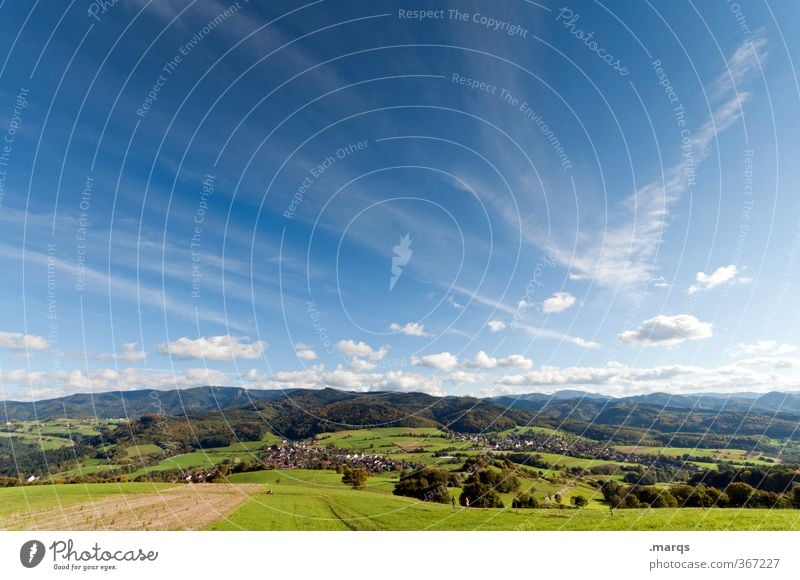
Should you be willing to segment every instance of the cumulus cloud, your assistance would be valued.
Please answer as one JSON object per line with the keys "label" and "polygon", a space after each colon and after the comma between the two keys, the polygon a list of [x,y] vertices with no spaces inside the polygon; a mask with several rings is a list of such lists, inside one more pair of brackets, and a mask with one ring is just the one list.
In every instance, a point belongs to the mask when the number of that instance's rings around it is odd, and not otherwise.
{"label": "cumulus cloud", "polygon": [[308,361],[317,359],[317,353],[314,351],[312,346],[304,343],[295,343],[295,351],[296,355],[299,359]]}
{"label": "cumulus cloud", "polygon": [[383,346],[378,349],[375,349],[369,345],[363,342],[357,342],[353,340],[340,340],[336,346],[339,351],[347,356],[366,359],[372,361],[382,360],[388,352],[388,346]]}
{"label": "cumulus cloud", "polygon": [[129,362],[135,362],[144,360],[147,356],[147,352],[140,348],[137,342],[127,342],[120,345],[120,351],[115,353],[104,353],[97,356],[98,360],[119,360]]}
{"label": "cumulus cloud", "polygon": [[477,353],[473,359],[465,361],[465,367],[472,368],[485,369],[487,370],[499,368],[510,368],[527,369],[531,368],[533,364],[531,360],[517,354],[506,357],[499,358],[490,356],[482,350]]}
{"label": "cumulus cloud", "polygon": [[454,371],[440,377],[442,381],[449,383],[460,384],[474,384],[487,382],[487,375],[483,373],[478,373],[458,370],[460,371]]}
{"label": "cumulus cloud", "polygon": [[110,391],[126,391],[140,389],[168,390],[207,386],[224,386],[232,384],[232,379],[226,373],[210,369],[192,368],[177,372],[147,372],[137,368],[119,369],[102,369],[86,372],[78,369],[61,372],[29,371],[25,370],[0,371],[0,379],[5,387],[13,386],[24,387],[20,393],[7,389],[0,391],[0,397],[20,400],[49,398],[78,393],[96,393]]}
{"label": "cumulus cloud", "polygon": [[182,359],[198,359],[222,361],[230,361],[238,359],[256,359],[260,357],[269,345],[263,341],[257,341],[250,343],[244,342],[247,338],[228,335],[204,337],[196,339],[184,337],[172,342],[159,345],[158,352]]}
{"label": "cumulus cloud", "polygon": [[0,348],[17,351],[40,351],[46,349],[49,344],[47,340],[41,336],[25,334],[13,332],[0,332]]}
{"label": "cumulus cloud", "polygon": [[687,293],[691,295],[700,292],[708,291],[723,285],[736,283],[741,284],[749,283],[751,279],[746,277],[740,276],[740,271],[736,265],[730,265],[728,266],[720,267],[710,274],[699,272],[696,275],[696,284],[692,285],[687,289]]}
{"label": "cumulus cloud", "polygon": [[275,373],[272,377],[270,382],[265,383],[264,387],[273,388],[285,388],[289,386],[299,388],[316,388],[321,385],[320,380],[321,375],[324,370],[325,366],[321,364],[312,366],[304,370],[298,371],[280,371]]}
{"label": "cumulus cloud", "polygon": [[358,358],[352,358],[349,365],[351,369],[359,372],[370,371],[375,369],[377,365],[375,363],[362,360]]}
{"label": "cumulus cloud", "polygon": [[405,392],[421,392],[436,395],[443,395],[440,381],[434,378],[412,373],[406,373],[402,371],[389,371],[383,375],[382,379],[376,384],[377,390]]}
{"label": "cumulus cloud", "polygon": [[542,307],[542,311],[547,314],[552,313],[560,313],[572,307],[576,302],[576,298],[568,292],[557,292],[545,300]]}
{"label": "cumulus cloud", "polygon": [[712,336],[712,324],[702,322],[692,315],[681,314],[672,316],[662,315],[646,320],[635,330],[625,331],[616,335],[618,339],[625,344],[649,347],[660,345],[675,345],[687,341],[706,339]]}
{"label": "cumulus cloud", "polygon": [[612,395],[625,395],[647,392],[680,392],[684,393],[752,391],[768,391],[776,388],[785,389],[796,388],[799,380],[795,377],[780,378],[774,373],[763,372],[743,365],[726,365],[710,368],[687,365],[665,365],[647,368],[638,368],[612,362],[604,367],[569,367],[563,368],[547,366],[526,373],[506,375],[498,379],[493,386],[479,394],[490,395],[520,393],[539,388],[586,388]]}
{"label": "cumulus cloud", "polygon": [[410,322],[403,325],[397,323],[393,323],[389,326],[390,330],[410,336],[418,336],[416,337],[431,336],[425,332],[423,324]]}
{"label": "cumulus cloud", "polygon": [[427,355],[420,357],[412,356],[411,359],[412,365],[417,366],[423,366],[433,368],[439,370],[452,370],[458,366],[458,360],[456,356],[448,352],[442,352],[442,353]]}
{"label": "cumulus cloud", "polygon": [[345,390],[362,391],[367,391],[371,389],[377,381],[381,378],[381,374],[372,374],[359,372],[347,369],[340,365],[333,371],[325,373],[319,378],[323,386]]}
{"label": "cumulus cloud", "polygon": [[783,343],[779,343],[774,340],[761,340],[754,343],[740,343],[728,351],[732,357],[747,356],[758,354],[765,354],[778,355],[796,352],[799,348],[794,345]]}
{"label": "cumulus cloud", "polygon": [[800,357],[778,356],[763,356],[744,359],[737,362],[738,365],[754,366],[759,367],[770,367],[776,369],[800,368]]}
{"label": "cumulus cloud", "polygon": [[487,325],[491,333],[496,333],[505,330],[507,326],[504,322],[497,320],[490,320]]}

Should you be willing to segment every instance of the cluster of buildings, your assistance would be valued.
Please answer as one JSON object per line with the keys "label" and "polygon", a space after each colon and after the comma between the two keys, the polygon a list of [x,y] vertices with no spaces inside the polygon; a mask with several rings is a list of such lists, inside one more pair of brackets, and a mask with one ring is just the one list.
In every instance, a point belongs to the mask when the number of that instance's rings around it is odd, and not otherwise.
{"label": "cluster of buildings", "polygon": [[310,442],[300,441],[274,446],[259,460],[263,467],[275,469],[333,469],[344,466],[351,467],[361,467],[372,473],[379,473],[397,471],[412,467],[411,463],[391,459],[383,456],[328,446],[324,447],[319,447]]}

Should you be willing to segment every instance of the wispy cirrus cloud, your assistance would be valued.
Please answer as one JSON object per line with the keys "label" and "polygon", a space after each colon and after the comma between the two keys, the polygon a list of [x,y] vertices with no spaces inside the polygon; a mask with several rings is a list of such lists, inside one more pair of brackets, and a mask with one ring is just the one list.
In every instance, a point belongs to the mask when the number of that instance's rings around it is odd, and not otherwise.
{"label": "wispy cirrus cloud", "polygon": [[623,217],[599,232],[585,232],[578,241],[575,251],[563,249],[558,254],[558,261],[573,273],[575,279],[590,279],[603,287],[626,290],[656,278],[656,258],[664,233],[669,225],[672,205],[690,188],[697,168],[708,156],[717,137],[741,119],[744,106],[752,95],[740,87],[758,70],[766,55],[766,41],[758,38],[740,44],[726,63],[726,70],[708,85],[707,92],[717,104],[710,116],[692,135],[687,144],[691,155],[691,167],[686,158],[664,171],[663,178],[647,183],[626,199],[620,213]]}

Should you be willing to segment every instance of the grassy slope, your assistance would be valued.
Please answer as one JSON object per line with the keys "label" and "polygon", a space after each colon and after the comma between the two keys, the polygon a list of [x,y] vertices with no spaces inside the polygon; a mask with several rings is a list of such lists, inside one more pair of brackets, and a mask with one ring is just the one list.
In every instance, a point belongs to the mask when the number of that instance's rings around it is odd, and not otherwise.
{"label": "grassy slope", "polygon": [[42,485],[5,488],[0,488],[0,528],[3,528],[2,519],[13,514],[23,514],[51,509],[55,509],[59,507],[98,500],[112,495],[125,494],[151,493],[171,486],[167,484],[135,483],[103,483],[100,484]]}
{"label": "grassy slope", "polygon": [[[518,510],[454,509],[449,505],[428,503],[391,495],[392,483],[389,477],[370,477],[368,489],[361,491],[349,489],[340,483],[340,476],[334,473],[296,470],[245,473],[233,476],[232,481],[239,483],[263,483],[274,491],[273,495],[257,494],[228,517],[213,524],[210,529],[223,530],[479,530],[707,530],[741,529],[800,530],[800,510],[671,509],[631,510],[617,510],[612,516],[607,509],[558,510],[554,509]],[[572,487],[564,493],[566,502],[571,494],[586,491]],[[601,505],[594,501],[595,509]]]}
{"label": "grassy slope", "polygon": [[[209,527],[216,530],[574,530],[714,530],[739,529],[800,530],[800,510],[672,509],[618,510],[612,515],[594,496],[589,507],[581,510],[563,509],[512,510],[454,509],[449,505],[434,504],[391,495],[394,477],[371,477],[366,491],[353,490],[341,484],[341,476],[331,471],[286,470],[237,474],[231,478],[233,483],[260,483],[275,494],[256,493],[241,507]],[[154,493],[169,486],[165,484],[128,483],[21,487],[0,489],[0,529],[4,518],[16,514],[47,510],[69,505],[94,501],[115,495]],[[547,482],[525,480],[533,484],[539,497],[556,492],[558,485]],[[574,492],[590,496],[591,491],[580,487],[560,490],[566,503]]]}

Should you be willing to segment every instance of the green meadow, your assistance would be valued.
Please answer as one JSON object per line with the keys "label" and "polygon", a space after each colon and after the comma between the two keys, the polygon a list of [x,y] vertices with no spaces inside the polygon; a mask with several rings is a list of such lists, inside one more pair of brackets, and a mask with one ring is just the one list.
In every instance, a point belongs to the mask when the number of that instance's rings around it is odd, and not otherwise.
{"label": "green meadow", "polygon": [[[722,509],[630,509],[610,511],[594,495],[586,508],[505,509],[478,509],[425,502],[391,495],[393,477],[370,477],[366,490],[354,490],[341,484],[341,476],[333,472],[297,470],[238,473],[229,479],[237,483],[260,483],[264,485],[262,492],[254,494],[238,509],[209,527],[213,530],[503,530],[511,531],[564,530],[800,530],[800,510]],[[569,497],[574,493],[590,494],[586,488],[574,487],[563,492],[564,504],[569,505]],[[557,490],[541,488],[536,495],[541,497]]]}
{"label": "green meadow", "polygon": [[125,497],[133,495],[153,493],[174,486],[160,483],[97,483],[93,484],[70,484],[25,486],[19,487],[0,488],[0,529],[3,529],[2,519],[11,515],[25,514],[54,509],[82,503],[89,503],[112,496],[118,496]]}

